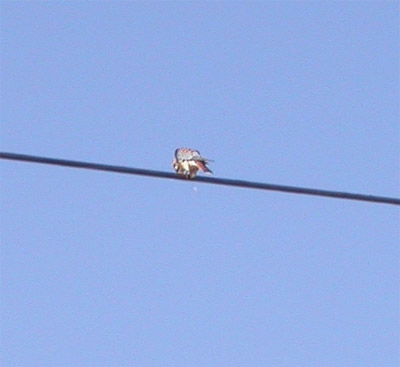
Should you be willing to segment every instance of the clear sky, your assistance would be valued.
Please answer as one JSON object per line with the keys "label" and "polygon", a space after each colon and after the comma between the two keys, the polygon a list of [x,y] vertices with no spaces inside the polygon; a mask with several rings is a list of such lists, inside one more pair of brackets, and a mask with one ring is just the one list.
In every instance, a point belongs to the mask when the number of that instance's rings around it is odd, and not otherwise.
{"label": "clear sky", "polygon": [[[82,170],[2,160],[1,171],[1,367],[203,367],[392,367],[400,365],[400,258],[399,207],[392,206]],[[387,196],[400,197],[399,64],[399,3],[395,1],[149,2],[1,1],[1,151],[21,153],[169,171],[175,148],[190,147],[215,160],[211,167],[218,177]]]}

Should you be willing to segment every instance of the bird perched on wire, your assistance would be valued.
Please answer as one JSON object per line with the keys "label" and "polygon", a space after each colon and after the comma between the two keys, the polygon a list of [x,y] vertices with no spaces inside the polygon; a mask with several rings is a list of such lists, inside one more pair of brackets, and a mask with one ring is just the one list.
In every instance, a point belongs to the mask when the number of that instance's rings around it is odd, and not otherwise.
{"label": "bird perched on wire", "polygon": [[206,173],[214,173],[207,167],[207,163],[212,162],[212,160],[202,157],[199,151],[188,148],[179,148],[175,150],[173,163],[172,162],[174,170],[179,174],[191,179],[195,178],[196,175],[199,169]]}

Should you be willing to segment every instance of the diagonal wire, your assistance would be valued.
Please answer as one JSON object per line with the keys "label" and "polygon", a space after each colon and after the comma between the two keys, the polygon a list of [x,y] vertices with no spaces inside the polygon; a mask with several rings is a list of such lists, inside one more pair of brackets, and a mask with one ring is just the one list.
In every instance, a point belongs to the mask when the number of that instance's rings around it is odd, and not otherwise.
{"label": "diagonal wire", "polygon": [[[198,177],[190,181],[246,188],[276,191],[326,197],[369,202],[389,204],[396,205],[400,205],[400,198],[386,197],[353,193],[341,192],[299,187],[272,184],[230,179],[217,178],[211,177]],[[4,152],[0,152],[0,158],[3,159],[28,162],[87,169],[128,174],[179,180],[188,180],[185,178],[168,172],[128,167],[69,160],[44,157],[21,154]]]}

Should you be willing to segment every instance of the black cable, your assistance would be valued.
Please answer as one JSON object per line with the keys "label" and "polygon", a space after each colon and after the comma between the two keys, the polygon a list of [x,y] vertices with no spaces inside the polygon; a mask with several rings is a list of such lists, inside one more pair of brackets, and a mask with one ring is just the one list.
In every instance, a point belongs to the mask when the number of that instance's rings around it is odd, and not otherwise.
{"label": "black cable", "polygon": [[[381,203],[396,205],[400,205],[400,199],[396,198],[341,192],[289,186],[261,183],[240,180],[226,179],[210,177],[195,177],[192,181],[222,185],[255,189],[278,191],[292,193],[319,196],[344,199]],[[51,158],[12,153],[0,152],[0,158],[4,159],[29,162],[55,165],[104,171],[128,174],[180,180],[188,180],[183,177],[173,173],[143,169],[94,163]]]}

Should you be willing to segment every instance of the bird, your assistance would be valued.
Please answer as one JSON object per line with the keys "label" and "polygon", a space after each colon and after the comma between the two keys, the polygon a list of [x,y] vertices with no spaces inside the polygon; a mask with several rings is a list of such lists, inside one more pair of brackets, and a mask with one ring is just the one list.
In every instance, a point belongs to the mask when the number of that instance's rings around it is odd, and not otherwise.
{"label": "bird", "polygon": [[193,149],[187,148],[179,148],[175,150],[174,157],[172,164],[175,171],[180,175],[184,176],[189,179],[194,179],[199,169],[206,173],[213,173],[207,166],[208,162],[213,162],[213,160],[206,158],[202,157],[199,151]]}

